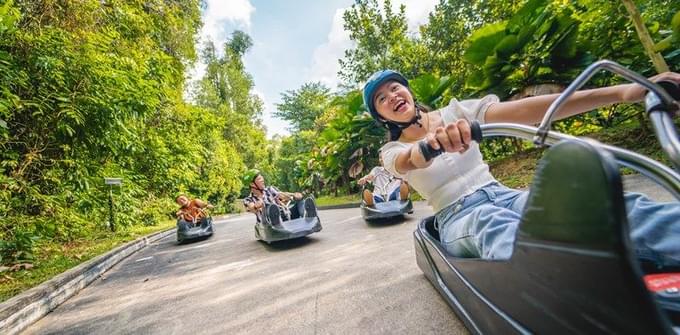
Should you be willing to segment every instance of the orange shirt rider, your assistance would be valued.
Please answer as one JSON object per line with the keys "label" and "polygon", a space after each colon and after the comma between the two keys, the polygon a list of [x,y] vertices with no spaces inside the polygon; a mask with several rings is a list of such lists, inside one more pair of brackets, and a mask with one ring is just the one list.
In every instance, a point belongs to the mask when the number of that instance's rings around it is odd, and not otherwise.
{"label": "orange shirt rider", "polygon": [[190,201],[185,195],[181,195],[176,198],[176,202],[181,208],[176,212],[177,218],[192,223],[196,223],[206,216],[202,209],[208,207],[213,207],[199,199],[195,199]]}

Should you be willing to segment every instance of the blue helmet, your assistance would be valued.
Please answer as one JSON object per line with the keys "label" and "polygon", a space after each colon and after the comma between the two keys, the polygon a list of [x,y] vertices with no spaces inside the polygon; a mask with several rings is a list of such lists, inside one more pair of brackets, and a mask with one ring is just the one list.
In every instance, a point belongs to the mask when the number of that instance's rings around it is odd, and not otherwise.
{"label": "blue helmet", "polygon": [[375,72],[368,80],[364,86],[363,91],[363,99],[365,105],[374,119],[382,123],[386,122],[378,113],[374,104],[374,97],[376,92],[381,85],[388,81],[393,80],[409,88],[408,81],[404,76],[397,72],[392,70],[380,70],[382,71]]}

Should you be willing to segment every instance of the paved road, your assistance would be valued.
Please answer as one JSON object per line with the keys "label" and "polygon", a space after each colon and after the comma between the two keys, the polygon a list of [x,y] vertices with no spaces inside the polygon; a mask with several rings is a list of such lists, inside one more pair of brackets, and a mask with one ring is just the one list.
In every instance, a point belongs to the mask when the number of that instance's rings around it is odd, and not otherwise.
{"label": "paved road", "polygon": [[[466,333],[461,323],[424,277],[415,263],[412,233],[418,220],[432,213],[423,203],[417,203],[414,214],[401,223],[368,226],[360,217],[358,208],[321,211],[320,215],[324,228],[321,232],[300,240],[269,246],[253,240],[253,215],[248,215],[224,220],[216,224],[216,234],[211,239],[187,245],[176,245],[173,238],[164,239],[123,261],[97,281],[31,327],[26,334],[115,334],[119,333],[156,334],[453,334]],[[626,189],[648,191],[656,200],[671,200],[669,193],[649,184],[643,177],[626,177]]]}
{"label": "paved road", "polygon": [[186,245],[176,245],[172,237],[162,240],[123,261],[98,280],[31,327],[26,334],[113,334],[117,333],[158,334],[446,334],[466,333],[462,325],[416,266],[412,234],[418,219],[432,213],[423,203],[418,203],[413,214],[405,222],[380,225],[367,225],[361,218],[358,208],[321,211],[322,231],[304,239],[272,246],[255,241],[253,237],[254,216],[250,215],[229,219],[216,224],[216,234],[211,239]]}
{"label": "paved road", "polygon": [[650,181],[647,177],[640,175],[628,175],[623,177],[624,187],[624,191],[633,191],[642,193],[646,194],[656,201],[666,202],[677,201],[670,193],[656,184]]}

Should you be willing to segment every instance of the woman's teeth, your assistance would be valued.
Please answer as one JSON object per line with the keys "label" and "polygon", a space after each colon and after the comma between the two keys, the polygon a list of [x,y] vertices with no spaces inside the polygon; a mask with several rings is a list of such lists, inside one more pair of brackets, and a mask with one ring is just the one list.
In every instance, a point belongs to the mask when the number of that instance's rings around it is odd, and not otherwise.
{"label": "woman's teeth", "polygon": [[399,102],[395,105],[394,110],[395,112],[399,110],[400,108],[406,104],[406,102],[405,101],[401,101]]}

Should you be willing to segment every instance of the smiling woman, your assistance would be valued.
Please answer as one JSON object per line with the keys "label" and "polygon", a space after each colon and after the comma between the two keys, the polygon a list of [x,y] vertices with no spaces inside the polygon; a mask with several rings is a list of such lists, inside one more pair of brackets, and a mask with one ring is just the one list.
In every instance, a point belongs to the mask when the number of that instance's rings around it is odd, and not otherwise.
{"label": "smiling woman", "polygon": [[[421,113],[426,113],[430,110],[423,105],[415,101],[413,94],[409,89],[408,82],[401,74],[391,70],[378,71],[368,80],[363,92],[363,96],[366,106],[373,118],[387,125],[390,132],[390,140],[397,140],[401,135],[402,130],[414,124],[422,127],[424,123],[420,122],[423,117]],[[380,115],[377,111],[378,107],[385,111],[385,115]],[[408,112],[412,110],[416,111],[412,115]],[[381,83],[390,83],[386,85],[381,85]]]}
{"label": "smiling woman", "polygon": [[[557,95],[540,96],[502,103],[493,95],[478,100],[452,101],[448,106],[435,112],[421,114],[408,87],[408,81],[397,72],[385,70],[376,72],[364,86],[364,103],[378,122],[400,129],[400,135],[381,149],[385,168],[396,176],[408,181],[420,194],[427,198],[436,213],[436,226],[444,246],[450,254],[459,257],[478,257],[486,259],[507,259],[512,255],[515,235],[528,193],[508,188],[497,182],[482,159],[478,144],[472,140],[469,121],[490,122],[537,123]],[[656,203],[641,194],[626,194],[626,206],[632,227],[631,238],[635,244],[638,257],[661,266],[680,265],[680,247],[669,242],[680,233],[680,203]],[[558,118],[564,118],[617,102],[640,102],[647,91],[637,83],[580,91],[573,95],[559,112]],[[651,80],[680,83],[680,73],[664,73]],[[441,150],[444,154],[433,159],[424,154],[422,147],[428,147],[432,150]],[[659,231],[672,231],[674,234],[660,234]]]}

